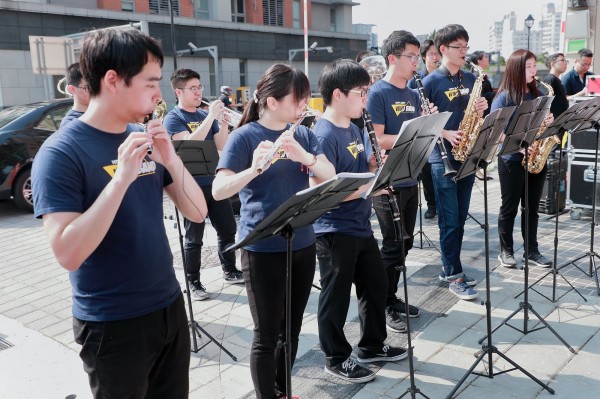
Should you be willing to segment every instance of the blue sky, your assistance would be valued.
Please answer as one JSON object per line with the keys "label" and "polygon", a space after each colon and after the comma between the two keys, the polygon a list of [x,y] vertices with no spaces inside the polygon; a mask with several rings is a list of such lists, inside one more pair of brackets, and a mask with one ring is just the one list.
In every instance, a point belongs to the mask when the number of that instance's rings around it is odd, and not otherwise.
{"label": "blue sky", "polygon": [[504,15],[514,11],[517,16],[517,28],[521,28],[526,17],[531,14],[537,21],[541,19],[542,5],[553,2],[558,10],[562,10],[564,0],[422,0],[418,1],[396,0],[355,0],[362,5],[353,7],[353,22],[375,24],[380,43],[394,30],[405,29],[416,35],[429,33],[436,29],[448,24],[457,23],[463,25],[469,33],[471,49],[489,51],[488,44],[488,29],[494,21],[501,20]]}

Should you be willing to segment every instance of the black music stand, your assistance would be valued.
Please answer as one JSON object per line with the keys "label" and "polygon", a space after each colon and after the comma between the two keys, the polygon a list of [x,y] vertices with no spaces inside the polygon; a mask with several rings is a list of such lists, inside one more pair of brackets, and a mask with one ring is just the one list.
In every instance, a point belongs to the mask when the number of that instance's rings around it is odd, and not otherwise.
{"label": "black music stand", "polygon": [[[504,324],[520,332],[525,335],[532,332],[547,328],[573,353],[576,353],[574,349],[545,321],[541,315],[534,310],[528,299],[528,277],[529,273],[528,262],[529,249],[528,238],[528,219],[529,215],[528,196],[528,149],[549,110],[553,97],[542,96],[535,99],[522,102],[515,112],[505,132],[505,138],[499,152],[499,156],[511,154],[524,149],[526,162],[524,186],[525,197],[524,202],[525,204],[523,212],[525,221],[524,244],[524,254],[525,262],[523,267],[524,273],[524,301],[519,303],[519,307],[492,330],[492,334]],[[517,314],[520,310],[524,310],[524,323],[522,331],[507,322]],[[528,312],[533,313],[544,326],[528,330],[528,324],[529,316]],[[477,341],[481,344],[487,337],[487,335]]]}
{"label": "black music stand", "polygon": [[341,173],[320,184],[297,193],[282,204],[264,219],[242,240],[227,248],[226,251],[234,250],[274,235],[281,235],[287,240],[286,275],[285,321],[285,341],[283,345],[285,350],[286,376],[286,398],[292,398],[291,372],[291,300],[292,278],[291,270],[292,266],[292,239],[296,228],[311,224],[328,211],[334,208],[348,196],[372,179],[375,175],[371,173]]}
{"label": "black music stand", "polygon": [[425,190],[421,188],[423,180],[422,180],[421,173],[418,178],[418,185],[417,183],[418,191],[418,206],[419,212],[418,210],[419,220],[419,230],[415,233],[414,233],[413,237],[419,236],[419,243],[420,241],[419,249],[424,249],[423,240],[424,236],[427,243],[427,248],[433,248],[440,252],[440,251],[433,242],[427,235],[423,230],[423,225],[422,218],[423,220],[422,207],[422,200],[421,193]]}
{"label": "black music stand", "polygon": [[[193,140],[176,140],[172,142],[176,152],[181,159],[184,165],[193,177],[202,176],[214,176],[219,157],[215,142],[212,140],[203,141]],[[192,337],[192,346],[191,351],[196,353],[212,342],[213,342],[229,356],[232,360],[237,361],[236,357],[196,322],[194,318],[193,309],[188,277],[181,226],[178,209],[175,206],[176,222],[178,230],[180,249],[181,250],[188,307],[189,319],[188,324]],[[198,346],[198,340],[202,338],[202,333],[209,339],[203,346]]]}
{"label": "black music stand", "polygon": [[413,358],[413,350],[411,340],[411,336],[406,272],[404,242],[405,233],[401,221],[402,216],[393,189],[393,185],[413,180],[417,178],[435,145],[437,139],[451,114],[448,112],[426,115],[404,122],[393,148],[388,152],[386,160],[369,192],[375,193],[381,190],[387,190],[394,221],[396,240],[400,242],[402,257],[401,264],[396,267],[401,271],[403,278],[406,321],[410,386],[405,393],[401,395],[399,399],[410,393],[413,399],[419,394],[425,398],[430,399],[418,389],[415,384]]}
{"label": "black music stand", "polygon": [[596,130],[596,143],[594,163],[594,184],[592,190],[592,218],[590,224],[590,250],[576,258],[565,263],[559,267],[559,269],[568,265],[572,264],[580,270],[586,273],[575,263],[587,257],[589,260],[589,277],[595,276],[597,290],[597,294],[600,295],[600,284],[598,274],[598,266],[596,266],[596,258],[600,259],[600,255],[594,250],[595,219],[596,205],[596,189],[598,173],[598,167],[600,124],[600,97],[584,102],[585,103],[590,102],[589,106],[586,112],[581,114],[582,123],[573,129],[574,132],[592,128]]}
{"label": "black music stand", "polygon": [[[575,291],[583,300],[587,302],[587,300],[571,283],[560,271],[564,267],[572,263],[585,274],[574,262],[584,258],[580,257],[563,265],[558,268],[558,218],[559,214],[558,209],[555,215],[554,248],[552,268],[529,286],[535,292],[554,303],[560,299],[571,291]],[[567,131],[579,131],[581,126],[590,119],[592,113],[594,113],[600,105],[600,97],[580,102],[572,106],[556,118],[555,120],[537,140],[541,140],[554,135],[561,137]],[[546,278],[549,274],[553,274],[552,291],[552,298],[550,298],[533,287]],[[559,276],[571,287],[557,298],[557,276]],[[560,179],[557,179],[556,185],[555,198],[556,203],[559,204],[560,186]],[[558,176],[561,176],[561,172],[563,152],[559,146],[559,151]],[[592,244],[591,251],[585,255],[594,254]],[[592,231],[591,243],[594,240]]]}
{"label": "black music stand", "polygon": [[[486,315],[487,343],[482,345],[482,349],[478,352],[477,359],[449,394],[446,398],[451,398],[468,377],[472,374],[489,378],[515,370],[520,371],[551,393],[555,392],[496,348],[492,342],[491,310],[490,275],[489,248],[489,235],[487,189],[487,160],[495,150],[497,141],[507,124],[516,107],[512,106],[499,109],[486,116],[479,134],[472,150],[465,160],[454,179],[459,180],[476,172],[479,168],[483,168],[484,174],[483,182],[484,186],[484,231],[486,286]],[[492,355],[495,353],[513,366],[513,368],[494,373]],[[487,373],[474,372],[476,367],[487,354]]]}

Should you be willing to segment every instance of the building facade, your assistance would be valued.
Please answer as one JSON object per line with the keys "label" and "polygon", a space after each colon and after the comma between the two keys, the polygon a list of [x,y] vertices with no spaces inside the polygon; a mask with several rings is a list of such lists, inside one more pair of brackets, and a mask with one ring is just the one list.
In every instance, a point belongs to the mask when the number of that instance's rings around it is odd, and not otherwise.
{"label": "building facade", "polygon": [[[178,68],[190,68],[198,71],[205,86],[205,96],[216,96],[221,85],[253,89],[260,75],[273,63],[289,61],[290,50],[304,49],[304,26],[303,1],[298,0],[42,0],[12,1],[0,0],[0,25],[6,33],[0,36],[0,107],[27,103],[61,96],[54,87],[62,74],[42,74],[31,59],[37,49],[30,46],[29,36],[60,37],[76,35],[90,30],[141,22],[148,34],[160,40],[166,56],[161,87],[166,101],[171,103],[175,100],[168,81],[176,63]],[[354,58],[356,53],[366,48],[370,35],[352,32],[352,7],[359,4],[348,0],[308,0],[308,40],[329,51],[309,52],[309,78],[313,92],[317,90],[318,75],[325,63],[338,58]],[[304,71],[304,50],[290,62]],[[175,30],[174,47],[171,33],[170,4],[173,8]]]}

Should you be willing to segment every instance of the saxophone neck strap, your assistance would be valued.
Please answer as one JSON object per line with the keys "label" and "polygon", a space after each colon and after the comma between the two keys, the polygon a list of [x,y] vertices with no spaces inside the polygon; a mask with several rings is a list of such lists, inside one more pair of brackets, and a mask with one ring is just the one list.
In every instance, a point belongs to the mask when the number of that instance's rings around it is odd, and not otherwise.
{"label": "saxophone neck strap", "polygon": [[458,77],[459,86],[462,79],[462,72],[459,70],[456,75],[452,75],[445,65],[441,64],[440,65],[437,69],[443,75],[447,77],[454,83],[454,76]]}

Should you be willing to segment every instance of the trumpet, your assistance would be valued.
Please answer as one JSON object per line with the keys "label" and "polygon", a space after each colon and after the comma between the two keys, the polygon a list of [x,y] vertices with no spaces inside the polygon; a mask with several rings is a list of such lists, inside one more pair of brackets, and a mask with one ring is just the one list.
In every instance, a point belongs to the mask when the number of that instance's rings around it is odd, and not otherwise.
{"label": "trumpet", "polygon": [[[261,174],[269,163],[273,162],[273,161],[278,155],[282,146],[281,135],[275,142],[271,151],[267,156],[262,159],[257,168],[257,173]],[[311,118],[314,120],[310,122],[313,123],[317,116],[314,110],[310,109],[307,106],[307,110],[303,112],[299,118],[288,130],[293,134],[298,126],[302,124],[306,118]]]}
{"label": "trumpet", "polygon": [[[242,117],[242,113],[233,110],[224,106],[222,115],[219,119],[219,122],[226,121],[228,125],[232,128],[237,128]],[[205,101],[201,101],[201,103],[210,106],[211,103]]]}

